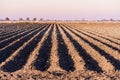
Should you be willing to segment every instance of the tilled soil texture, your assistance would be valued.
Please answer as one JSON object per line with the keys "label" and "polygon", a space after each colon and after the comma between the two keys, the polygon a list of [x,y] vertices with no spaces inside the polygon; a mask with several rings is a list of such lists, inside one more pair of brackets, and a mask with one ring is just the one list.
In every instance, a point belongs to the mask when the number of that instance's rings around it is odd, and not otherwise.
{"label": "tilled soil texture", "polygon": [[120,23],[89,23],[85,22],[87,23],[0,23],[0,80],[54,80],[119,80],[120,78],[120,30],[119,32],[120,27]]}

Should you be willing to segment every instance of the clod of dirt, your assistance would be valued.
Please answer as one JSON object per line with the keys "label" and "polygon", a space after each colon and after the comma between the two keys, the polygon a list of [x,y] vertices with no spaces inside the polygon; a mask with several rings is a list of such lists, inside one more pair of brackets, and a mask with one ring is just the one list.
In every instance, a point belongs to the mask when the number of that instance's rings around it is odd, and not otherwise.
{"label": "clod of dirt", "polygon": [[64,73],[65,72],[59,71],[53,71],[52,74],[56,76],[62,76]]}
{"label": "clod of dirt", "polygon": [[18,78],[22,78],[23,77],[22,74],[18,74],[17,76]]}

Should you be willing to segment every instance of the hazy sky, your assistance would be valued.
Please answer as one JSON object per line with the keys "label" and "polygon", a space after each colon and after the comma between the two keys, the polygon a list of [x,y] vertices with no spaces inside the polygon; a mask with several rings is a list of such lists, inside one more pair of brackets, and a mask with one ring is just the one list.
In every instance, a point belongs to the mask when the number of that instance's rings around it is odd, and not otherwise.
{"label": "hazy sky", "polygon": [[26,17],[30,17],[31,18],[35,17],[39,19],[41,18],[48,19],[83,19],[81,18],[94,20],[97,19],[107,19],[111,18],[116,19],[120,19],[120,0],[0,0],[0,19],[5,19],[3,18],[8,17],[12,19],[19,19],[21,17],[25,19]]}

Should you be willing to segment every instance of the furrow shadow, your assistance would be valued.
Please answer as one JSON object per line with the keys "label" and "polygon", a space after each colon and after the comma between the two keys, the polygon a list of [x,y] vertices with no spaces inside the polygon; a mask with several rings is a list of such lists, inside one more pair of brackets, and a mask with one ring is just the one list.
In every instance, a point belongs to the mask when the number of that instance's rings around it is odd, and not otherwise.
{"label": "furrow shadow", "polygon": [[59,60],[59,64],[61,68],[67,71],[74,71],[75,70],[74,63],[74,62],[69,54],[67,47],[62,37],[62,35],[61,35],[59,30],[58,29],[59,26],[55,25],[57,26],[56,29],[57,38],[58,44],[58,52]]}
{"label": "furrow shadow", "polygon": [[[102,36],[104,36],[96,35],[96,34],[98,34],[98,33],[95,34],[95,33],[89,32],[89,31],[83,30],[84,31],[90,34],[95,35],[102,38],[105,39],[111,42],[117,44],[117,45],[120,45],[120,44],[112,40]],[[82,30],[82,29],[81,29]]]}
{"label": "furrow shadow", "polygon": [[[23,29],[30,28],[28,26],[27,27],[23,25],[21,26],[19,24],[13,24],[13,25],[8,24],[8,25],[3,25],[3,27],[1,27],[5,29],[5,28],[10,28],[12,31],[8,31],[10,29],[3,31],[3,33],[0,35],[0,39],[1,37],[10,35],[10,34],[13,34],[16,33],[17,31],[23,30]],[[17,29],[17,26],[19,26],[21,28]],[[16,26],[16,25],[18,25]],[[22,28],[21,27],[22,27]]]}
{"label": "furrow shadow", "polygon": [[6,46],[12,42],[20,38],[21,37],[22,37],[28,34],[32,31],[36,30],[37,28],[30,30],[22,34],[16,36],[3,42],[1,43],[0,44],[0,49]]}
{"label": "furrow shadow", "polygon": [[0,35],[0,41],[3,36],[8,36],[10,34],[14,34],[18,31],[19,31],[21,30],[17,30],[13,32],[9,32],[5,34]]}
{"label": "furrow shadow", "polygon": [[97,51],[103,56],[110,62],[111,62],[111,63],[115,68],[116,70],[120,70],[120,61],[116,59],[112,56],[107,53],[103,50],[94,44],[90,42],[86,39],[76,33],[69,29],[70,31],[80,38],[88,44],[94,49]]}
{"label": "furrow shadow", "polygon": [[66,35],[70,40],[73,44],[76,49],[79,53],[80,56],[84,59],[85,63],[85,67],[89,70],[91,70],[99,72],[103,72],[101,68],[100,66],[99,68],[98,62],[91,57],[86,51],[83,47],[82,49],[82,47],[76,40],[72,38],[70,34],[66,31],[64,31],[66,30],[61,27]]}
{"label": "furrow shadow", "polygon": [[14,32],[16,33],[10,34],[9,34],[5,36],[0,37],[0,41],[1,41],[8,38],[21,33],[27,30],[20,30],[18,31]]}
{"label": "furrow shadow", "polygon": [[78,31],[80,30],[74,29],[77,31],[83,34],[84,35],[85,35],[101,43],[105,45],[106,45],[106,46],[118,51],[120,54],[120,49],[117,48],[112,46],[113,45],[106,44],[108,43],[103,42],[100,40],[89,35],[84,33],[85,32]]}
{"label": "furrow shadow", "polygon": [[52,36],[53,28],[53,24],[49,32],[48,31],[48,35],[45,40],[39,51],[39,53],[35,62],[34,61],[34,66],[35,66],[37,70],[44,71],[45,71],[50,67],[50,63],[49,58],[50,60],[50,54],[52,46]]}
{"label": "furrow shadow", "polygon": [[33,36],[39,32],[39,30],[41,30],[44,28],[41,28],[37,31],[36,31],[31,34],[30,35],[25,37],[18,42],[17,42],[14,44],[1,51],[0,52],[0,63],[4,61],[14,52],[27,41]]}
{"label": "furrow shadow", "polygon": [[[37,45],[38,42],[40,41],[44,34],[47,30],[47,28],[45,29],[41,32],[40,33],[37,37],[36,37],[29,43],[25,46],[25,48],[20,51],[13,59],[14,60],[11,60],[1,67],[1,69],[5,72],[14,72],[22,68],[26,63],[28,59],[30,54],[34,49]],[[31,35],[30,37],[32,37]]]}

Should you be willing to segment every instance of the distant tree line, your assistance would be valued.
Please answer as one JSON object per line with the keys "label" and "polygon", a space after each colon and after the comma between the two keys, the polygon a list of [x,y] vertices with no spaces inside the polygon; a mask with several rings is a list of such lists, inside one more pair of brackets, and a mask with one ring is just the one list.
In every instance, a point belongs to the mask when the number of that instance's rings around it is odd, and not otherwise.
{"label": "distant tree line", "polygon": [[[31,21],[37,21],[37,18],[33,18],[32,20],[31,18]],[[11,19],[8,17],[6,17],[5,20],[8,21]],[[25,20],[27,21],[30,21],[30,19],[28,16]],[[19,18],[19,21],[24,21],[24,20],[23,18]],[[39,21],[43,21],[45,19],[41,18],[40,17]]]}
{"label": "distant tree line", "polygon": [[[41,21],[45,20],[42,18],[39,19],[39,20],[36,18],[35,17],[31,19],[29,17],[25,18],[27,19],[19,18],[19,21],[38,21],[36,20]],[[106,19],[98,20],[96,21],[120,21],[120,20],[115,20],[111,18],[110,19]],[[8,21],[11,19],[8,17],[6,17],[5,20]],[[90,20],[85,20],[83,17],[80,21],[88,21]],[[70,21],[68,20],[67,20],[65,21]],[[47,20],[49,20],[48,18]],[[78,19],[78,21],[79,21],[79,20]]]}

